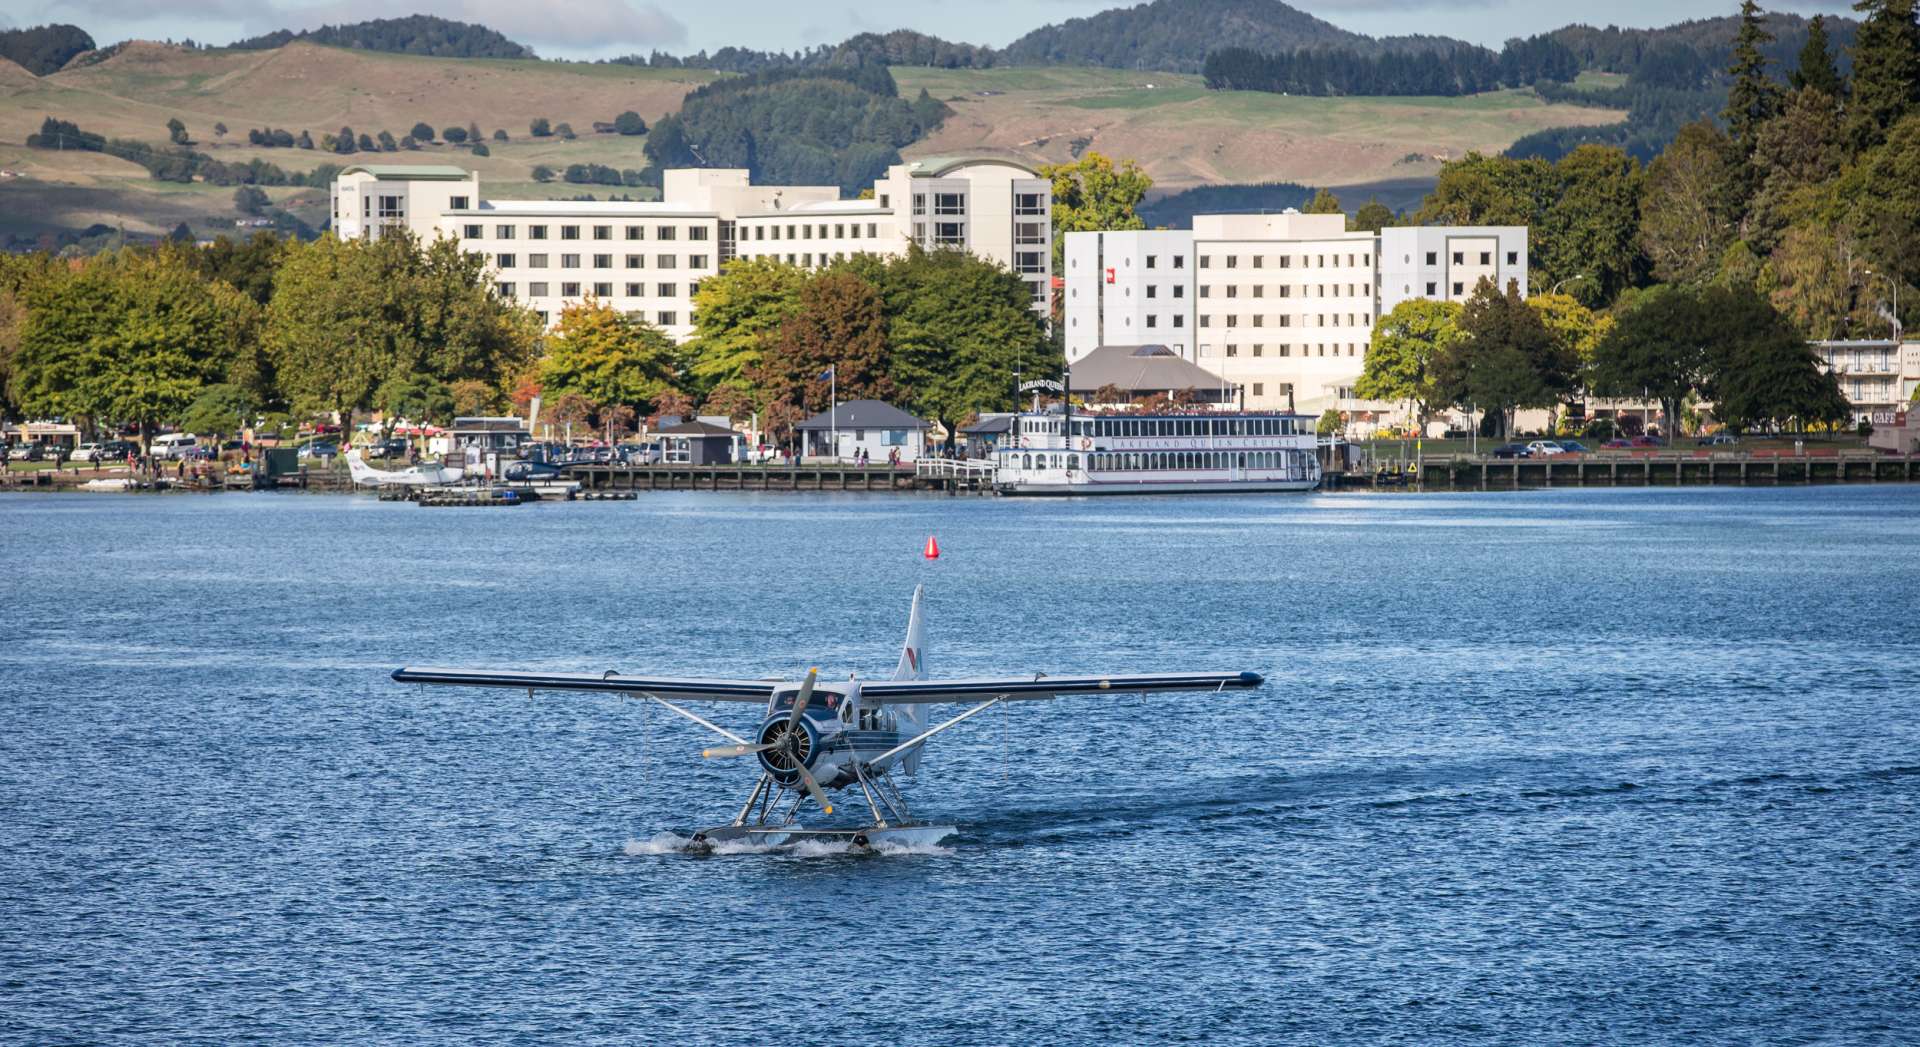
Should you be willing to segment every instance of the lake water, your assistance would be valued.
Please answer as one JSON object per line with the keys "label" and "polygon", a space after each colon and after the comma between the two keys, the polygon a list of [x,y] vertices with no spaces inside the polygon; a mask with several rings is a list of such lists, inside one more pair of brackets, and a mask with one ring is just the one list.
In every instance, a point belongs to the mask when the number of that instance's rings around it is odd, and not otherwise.
{"label": "lake water", "polygon": [[[1435,1042],[1914,1042],[1920,997],[1920,485],[1806,490],[1662,490],[1089,501],[679,493],[482,513],[318,495],[0,497],[0,1039],[23,1042],[710,1041],[796,1043]],[[888,855],[659,853],[675,834],[729,819],[752,783],[750,765],[698,759],[710,736],[654,707],[615,698],[399,687],[386,674],[404,663],[750,676],[890,672],[917,582],[928,585],[929,666],[936,675],[1205,669],[1261,671],[1260,692],[1064,700],[989,712],[942,736],[907,794],[918,815],[960,823],[944,846]],[[739,730],[758,713],[729,705],[715,715]]]}

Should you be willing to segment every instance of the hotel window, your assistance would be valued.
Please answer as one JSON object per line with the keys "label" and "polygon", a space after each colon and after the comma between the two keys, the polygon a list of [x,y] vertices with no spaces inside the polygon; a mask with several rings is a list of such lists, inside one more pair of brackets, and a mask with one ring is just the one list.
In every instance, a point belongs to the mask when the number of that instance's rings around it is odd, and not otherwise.
{"label": "hotel window", "polygon": [[1225,317],[1225,325],[1229,328],[1237,328],[1239,317],[1236,315],[1230,314]]}
{"label": "hotel window", "polygon": [[560,231],[562,240],[576,240],[580,239],[580,227],[576,225],[562,225]]}
{"label": "hotel window", "polygon": [[1016,193],[1015,198],[1015,214],[1021,216],[1041,215],[1046,213],[1046,206],[1044,194],[1038,193]]}
{"label": "hotel window", "polygon": [[1452,282],[1452,294],[1457,295],[1463,294],[1463,283],[1458,281]]}
{"label": "hotel window", "polygon": [[613,292],[613,284],[610,282],[596,282],[593,286],[595,295],[602,298],[611,297]]}
{"label": "hotel window", "polygon": [[1184,317],[1180,315],[1175,315],[1173,318],[1173,326],[1176,328],[1182,328],[1184,325]]}
{"label": "hotel window", "polygon": [[1509,251],[1506,256],[1508,265],[1516,265],[1517,263],[1518,253],[1514,251]]}
{"label": "hotel window", "polygon": [[1149,328],[1157,327],[1157,317],[1153,315],[1149,314],[1146,318],[1145,326]]}
{"label": "hotel window", "polygon": [[499,296],[507,298],[515,296],[516,286],[513,282],[501,282],[496,285],[496,289]]}
{"label": "hotel window", "polygon": [[1230,254],[1225,257],[1226,268],[1237,268],[1238,256]]}
{"label": "hotel window", "polygon": [[656,297],[669,298],[678,297],[678,285],[674,283],[660,283],[656,285]]}
{"label": "hotel window", "polygon": [[562,282],[560,286],[560,293],[562,297],[579,297],[581,284],[577,282]]}
{"label": "hotel window", "polygon": [[629,225],[625,227],[625,239],[629,241],[639,241],[644,240],[644,227],[640,225]]}
{"label": "hotel window", "polygon": [[611,225],[595,225],[593,228],[593,239],[602,241],[607,240],[611,240],[613,237]]}
{"label": "hotel window", "polygon": [[593,264],[594,268],[605,269],[613,267],[613,256],[610,254],[595,254],[593,257]]}
{"label": "hotel window", "polygon": [[1430,251],[1425,253],[1425,264],[1431,266],[1437,264],[1437,252]]}
{"label": "hotel window", "polygon": [[802,255],[802,265],[810,268],[813,264],[813,255],[810,251]]}
{"label": "hotel window", "polygon": [[529,225],[529,239],[546,239],[548,236],[548,226],[541,224]]}
{"label": "hotel window", "polygon": [[1492,253],[1484,251],[1479,254],[1480,262],[1478,263],[1484,266],[1492,264]]}
{"label": "hotel window", "polygon": [[469,205],[469,198],[466,196],[451,196],[449,202],[449,210],[459,211],[468,209]]}
{"label": "hotel window", "polygon": [[666,254],[656,255],[656,263],[655,267],[659,269],[672,269],[677,267],[677,260],[676,256]]}
{"label": "hotel window", "polygon": [[1200,285],[1198,289],[1198,297],[1203,298],[1207,298],[1211,297],[1211,285]]}
{"label": "hotel window", "polygon": [[1224,287],[1225,297],[1232,299],[1238,297],[1238,285],[1228,285]]}
{"label": "hotel window", "polygon": [[630,269],[640,269],[645,267],[644,262],[644,255],[638,254],[629,254],[625,256],[625,268]]}
{"label": "hotel window", "polygon": [[382,195],[378,197],[378,209],[375,217],[384,218],[400,218],[405,216],[403,198],[399,196]]}
{"label": "hotel window", "polygon": [[1225,348],[1225,355],[1229,357],[1234,357],[1238,355],[1238,346],[1233,344],[1228,344]]}
{"label": "hotel window", "polygon": [[690,299],[698,295],[700,283],[697,281],[688,282],[687,289],[687,295]]}
{"label": "hotel window", "polygon": [[544,297],[548,295],[549,291],[549,285],[545,282],[538,281],[529,283],[529,295],[533,297]]}
{"label": "hotel window", "polygon": [[1453,251],[1451,257],[1452,263],[1456,265],[1464,264],[1464,252],[1460,251]]}
{"label": "hotel window", "polygon": [[1264,383],[1253,383],[1252,388],[1252,394],[1255,396],[1260,396],[1264,395]]}
{"label": "hotel window", "polygon": [[480,239],[483,235],[483,226],[479,224],[468,224],[463,226],[463,237],[467,239]]}
{"label": "hotel window", "polygon": [[636,282],[627,282],[625,285],[625,295],[628,297],[641,297],[644,293],[644,285]]}
{"label": "hotel window", "polygon": [[1277,355],[1281,357],[1290,357],[1291,353],[1291,344],[1281,344],[1277,347],[1278,351]]}
{"label": "hotel window", "polygon": [[1291,268],[1291,255],[1282,255],[1277,257],[1277,268]]}
{"label": "hotel window", "polygon": [[1265,289],[1264,285],[1255,284],[1251,287],[1252,297],[1257,298],[1263,298]]}
{"label": "hotel window", "polygon": [[1279,285],[1276,289],[1278,298],[1287,298],[1291,297],[1291,285]]}
{"label": "hotel window", "polygon": [[534,253],[529,255],[529,266],[535,268],[546,268],[549,264],[549,255],[545,253]]}
{"label": "hotel window", "polygon": [[1177,255],[1173,257],[1173,269],[1185,269],[1185,256]]}
{"label": "hotel window", "polygon": [[1437,282],[1427,282],[1425,285],[1425,295],[1429,297],[1433,296],[1437,294]]}
{"label": "hotel window", "polygon": [[1251,258],[1251,266],[1254,268],[1262,268],[1264,264],[1264,256],[1256,255]]}
{"label": "hotel window", "polygon": [[1264,346],[1263,344],[1254,344],[1252,347],[1252,356],[1259,357],[1263,356]]}
{"label": "hotel window", "polygon": [[692,241],[707,241],[709,238],[709,229],[704,226],[694,226],[688,228],[688,239]]}
{"label": "hotel window", "polygon": [[657,312],[657,323],[661,326],[673,326],[678,324],[678,316],[677,312],[668,310]]}
{"label": "hotel window", "polygon": [[813,228],[810,224],[800,226],[801,235],[801,239],[809,240],[813,238]]}
{"label": "hotel window", "polygon": [[658,226],[656,230],[656,239],[662,241],[674,241],[677,237],[677,228],[670,226]]}
{"label": "hotel window", "polygon": [[842,223],[835,223],[833,227],[834,230],[833,235],[835,239],[845,239],[845,225]]}
{"label": "hotel window", "polygon": [[1039,251],[1024,251],[1016,253],[1016,271],[1023,274],[1036,274],[1045,272],[1046,262],[1046,253]]}
{"label": "hotel window", "polygon": [[1198,267],[1202,269],[1210,268],[1211,256],[1207,255],[1201,255],[1198,259]]}
{"label": "hotel window", "polygon": [[507,269],[516,267],[517,258],[515,254],[509,253],[496,254],[496,268]]}
{"label": "hotel window", "polygon": [[935,214],[950,216],[964,215],[966,210],[964,193],[935,193]]}
{"label": "hotel window", "polygon": [[1198,319],[1198,326],[1202,328],[1209,328],[1211,325],[1211,319],[1210,315],[1203,314]]}
{"label": "hotel window", "polygon": [[1145,297],[1150,298],[1157,298],[1157,287],[1153,285],[1147,285],[1145,289]]}
{"label": "hotel window", "polygon": [[953,222],[936,222],[934,228],[934,243],[938,246],[946,246],[959,247],[965,245],[965,228],[963,223]]}
{"label": "hotel window", "polygon": [[688,263],[689,268],[696,269],[704,269],[708,267],[708,256],[704,254],[695,254],[689,256]]}
{"label": "hotel window", "polygon": [[562,253],[561,258],[560,267],[564,269],[575,269],[580,267],[580,255],[576,253]]}
{"label": "hotel window", "polygon": [[758,240],[765,240],[766,227],[755,227],[753,230],[753,239]]}
{"label": "hotel window", "polygon": [[1290,327],[1292,316],[1284,314],[1277,317],[1279,327]]}
{"label": "hotel window", "polygon": [[926,214],[926,196],[922,193],[913,193],[912,214],[916,216],[920,216]]}
{"label": "hotel window", "polygon": [[1184,298],[1184,291],[1185,289],[1183,285],[1174,285],[1172,289],[1174,298],[1179,299]]}
{"label": "hotel window", "polygon": [[496,239],[510,240],[515,238],[515,226],[508,224],[500,224],[496,226]]}
{"label": "hotel window", "polygon": [[878,239],[877,223],[869,222],[866,226],[866,236],[870,239]]}
{"label": "hotel window", "polygon": [[1256,314],[1251,317],[1253,327],[1263,327],[1265,318],[1264,314]]}
{"label": "hotel window", "polygon": [[1144,267],[1148,269],[1156,268],[1157,256],[1151,255],[1147,255],[1145,258],[1145,262]]}

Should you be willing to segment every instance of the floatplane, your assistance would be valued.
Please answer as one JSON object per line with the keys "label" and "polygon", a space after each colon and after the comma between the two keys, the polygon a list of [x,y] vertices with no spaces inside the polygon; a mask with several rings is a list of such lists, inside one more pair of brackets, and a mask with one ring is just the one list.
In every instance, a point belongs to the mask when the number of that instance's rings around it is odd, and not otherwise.
{"label": "floatplane", "polygon": [[[915,821],[894,779],[894,771],[917,774],[925,744],[944,731],[1006,702],[1150,692],[1246,690],[1261,687],[1264,677],[1253,672],[1075,676],[1032,675],[939,680],[927,678],[923,587],[915,587],[902,653],[891,680],[822,682],[815,667],[796,683],[765,679],[681,678],[604,674],[545,673],[443,668],[399,668],[391,677],[401,683],[555,691],[576,691],[623,695],[653,702],[727,741],[700,755],[712,759],[755,757],[761,773],[733,821],[693,833],[685,849],[704,853],[729,842],[771,847],[808,841],[844,845],[855,851],[936,843],[956,831],[954,826]],[[763,705],[763,718],[750,736],[741,736],[680,704],[707,701]],[[867,821],[840,826],[803,824],[801,815],[809,800],[821,816],[832,816],[836,808],[829,792],[858,787]],[[936,725],[929,722],[932,705],[965,705],[967,709]]]}
{"label": "floatplane", "polygon": [[354,449],[345,456],[352,479],[356,486],[440,486],[460,482],[465,470],[459,466],[413,466],[400,470],[379,470],[366,463],[360,450]]}

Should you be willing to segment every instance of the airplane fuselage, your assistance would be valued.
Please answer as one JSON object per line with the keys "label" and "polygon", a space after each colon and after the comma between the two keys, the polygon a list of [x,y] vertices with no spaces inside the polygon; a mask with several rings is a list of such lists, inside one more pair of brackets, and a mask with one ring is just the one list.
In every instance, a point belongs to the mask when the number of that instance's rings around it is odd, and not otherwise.
{"label": "airplane fuselage", "polygon": [[[856,761],[872,773],[886,770],[898,757],[879,760],[909,736],[902,732],[896,714],[886,707],[861,704],[857,685],[843,688],[817,687],[801,720],[802,735],[797,744],[798,755],[822,788],[833,789],[853,784],[858,777],[853,767]],[[774,741],[787,729],[798,688],[781,688],[769,702],[766,716],[756,732],[754,741],[764,744]],[[785,752],[769,751],[758,754],[761,767],[782,785],[792,785],[800,779]]]}

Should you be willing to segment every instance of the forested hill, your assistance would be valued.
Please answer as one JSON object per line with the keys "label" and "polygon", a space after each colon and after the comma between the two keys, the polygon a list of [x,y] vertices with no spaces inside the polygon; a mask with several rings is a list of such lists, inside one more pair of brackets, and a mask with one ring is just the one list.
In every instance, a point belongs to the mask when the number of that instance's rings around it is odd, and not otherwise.
{"label": "forested hill", "polygon": [[457,58],[536,58],[533,50],[483,26],[424,15],[413,15],[395,19],[379,19],[337,26],[329,25],[297,33],[284,29],[258,37],[234,42],[231,47],[244,50],[263,50],[277,48],[297,40],[319,44],[383,52]]}
{"label": "forested hill", "polygon": [[1156,0],[1133,7],[1111,9],[1092,16],[1043,27],[1016,40],[1000,52],[1005,65],[1062,64],[1179,72],[1200,72],[1208,53],[1224,44],[1272,53],[1320,46],[1372,51],[1377,45],[1373,39],[1338,27],[1276,0]]}
{"label": "forested hill", "polygon": [[76,26],[64,24],[51,24],[24,29],[0,30],[0,57],[12,61],[38,76],[44,76],[59,70],[75,56],[94,48],[94,41],[85,31]]}
{"label": "forested hill", "polygon": [[[1579,60],[1583,69],[1632,74],[1656,51],[1663,52],[1669,64],[1678,47],[1694,53],[1716,74],[1725,67],[1741,22],[1738,14],[1723,17],[1693,20],[1651,30],[1610,26],[1603,29],[1583,24],[1569,25],[1548,34],[1571,50]],[[1764,26],[1775,39],[1762,52],[1777,65],[1791,66],[1807,36],[1808,18],[1793,14],[1773,12],[1764,14]],[[1858,23],[1846,18],[1828,15],[1823,23],[1843,59]]]}

